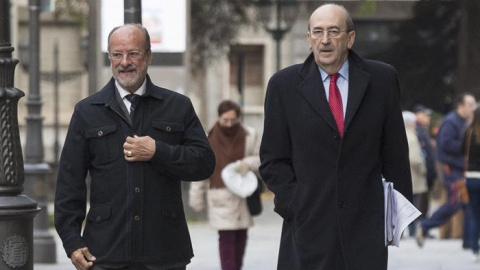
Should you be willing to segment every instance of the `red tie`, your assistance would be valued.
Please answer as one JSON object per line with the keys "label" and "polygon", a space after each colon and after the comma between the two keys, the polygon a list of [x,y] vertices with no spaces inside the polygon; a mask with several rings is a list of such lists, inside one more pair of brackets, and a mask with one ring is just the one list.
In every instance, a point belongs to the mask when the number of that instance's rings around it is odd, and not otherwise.
{"label": "red tie", "polygon": [[344,127],[343,108],[341,95],[339,90],[336,84],[337,79],[339,75],[337,72],[336,74],[330,75],[329,96],[329,105],[333,115],[339,131],[341,138],[343,135]]}

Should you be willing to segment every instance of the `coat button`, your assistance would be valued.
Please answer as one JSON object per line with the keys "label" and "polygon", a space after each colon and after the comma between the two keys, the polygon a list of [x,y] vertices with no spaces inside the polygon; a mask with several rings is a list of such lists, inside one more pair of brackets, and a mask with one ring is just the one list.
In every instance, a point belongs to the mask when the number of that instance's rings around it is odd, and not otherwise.
{"label": "coat button", "polygon": [[138,187],[136,187],[135,190],[136,193],[140,193],[141,189]]}
{"label": "coat button", "polygon": [[346,205],[344,201],[340,201],[339,203],[339,207],[342,208],[346,208]]}
{"label": "coat button", "polygon": [[169,132],[173,129],[169,126],[167,126],[166,129],[167,132]]}
{"label": "coat button", "polygon": [[101,220],[101,216],[96,216],[95,220],[98,221],[100,221]]}
{"label": "coat button", "polygon": [[134,218],[135,221],[139,221],[140,219],[141,218],[137,215],[135,215]]}
{"label": "coat button", "polygon": [[99,131],[98,134],[99,138],[100,137],[103,135],[103,131]]}

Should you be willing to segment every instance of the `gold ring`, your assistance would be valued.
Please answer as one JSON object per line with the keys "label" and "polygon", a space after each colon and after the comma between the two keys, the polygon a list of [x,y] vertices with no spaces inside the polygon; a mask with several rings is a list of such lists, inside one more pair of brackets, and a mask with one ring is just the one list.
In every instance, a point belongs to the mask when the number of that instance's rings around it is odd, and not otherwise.
{"label": "gold ring", "polygon": [[132,157],[133,155],[132,156],[132,151],[127,151],[127,155],[128,157]]}

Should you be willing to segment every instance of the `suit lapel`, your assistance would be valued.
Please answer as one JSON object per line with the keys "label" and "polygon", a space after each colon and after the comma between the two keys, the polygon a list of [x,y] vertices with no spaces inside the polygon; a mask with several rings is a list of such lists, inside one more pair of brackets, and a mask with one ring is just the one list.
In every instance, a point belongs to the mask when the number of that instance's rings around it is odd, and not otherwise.
{"label": "suit lapel", "polygon": [[[299,87],[299,90],[306,100],[314,109],[334,130],[338,131],[338,129],[330,109],[326,96],[321,76],[312,54],[307,59],[299,71],[300,75],[305,78],[305,79]],[[370,75],[363,70],[363,60],[352,51],[350,51],[349,62],[349,88],[344,130],[346,131],[360,105],[367,88],[370,77]]]}
{"label": "suit lapel", "polygon": [[362,68],[363,64],[363,60],[351,51],[350,52],[351,57],[349,57],[350,64],[349,77],[349,85],[347,107],[345,119],[345,129],[346,131],[360,105],[367,88],[370,77],[368,73],[364,72]]}
{"label": "suit lapel", "polygon": [[305,99],[322,118],[331,126],[333,130],[338,130],[327,100],[321,76],[317,66],[314,61],[309,62],[311,56],[306,61],[304,65],[299,72],[305,79],[299,87],[300,93],[303,95]]}
{"label": "suit lapel", "polygon": [[91,104],[94,105],[102,105],[110,108],[118,115],[123,119],[132,127],[132,123],[129,114],[117,89],[116,90],[115,81],[112,77],[105,87],[93,97]]}
{"label": "suit lapel", "polygon": [[126,107],[120,94],[117,88],[115,88],[115,97],[117,102],[116,103],[114,102],[111,103],[112,107],[118,111],[122,111],[124,115],[123,116],[124,119],[132,128],[133,124],[131,120],[129,112]]}

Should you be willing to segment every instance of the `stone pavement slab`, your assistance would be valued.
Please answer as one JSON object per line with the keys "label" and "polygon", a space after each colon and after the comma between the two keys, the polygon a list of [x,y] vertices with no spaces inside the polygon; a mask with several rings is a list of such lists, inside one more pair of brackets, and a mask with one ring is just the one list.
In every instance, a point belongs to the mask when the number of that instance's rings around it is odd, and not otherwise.
{"label": "stone pavement slab", "polygon": [[[480,270],[480,263],[473,263],[471,252],[462,249],[462,240],[450,240],[428,239],[423,249],[417,247],[414,238],[401,239],[400,248],[389,247],[389,259],[388,270]],[[264,213],[260,216],[254,218],[255,226],[249,230],[247,248],[244,261],[244,270],[275,270],[276,266],[282,219],[273,212],[273,204],[270,198],[264,201]],[[196,270],[220,270],[218,251],[218,232],[208,226],[208,222],[190,222],[189,226],[195,255],[187,269]],[[57,238],[57,264],[35,264],[35,270],[75,270],[66,256],[56,233],[52,232]]]}
{"label": "stone pavement slab", "polygon": [[449,240],[443,239],[428,239],[423,248],[418,248],[415,239],[402,239],[400,246],[400,248],[392,247],[389,248],[389,259],[388,270],[467,270],[480,269],[480,265],[477,261],[475,264],[472,260],[472,251],[462,249],[462,240],[456,239]]}

